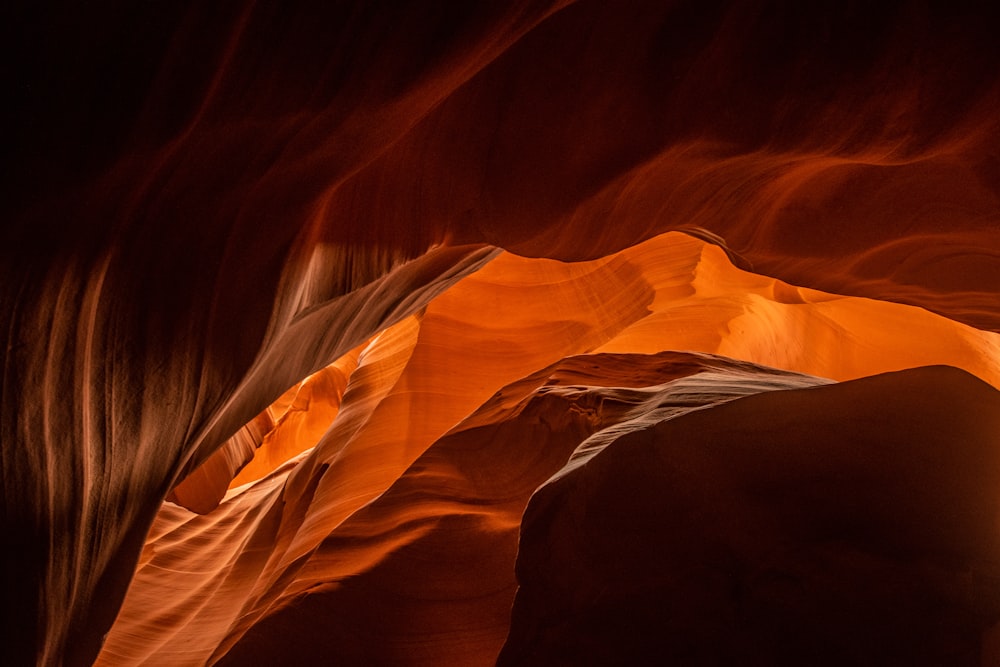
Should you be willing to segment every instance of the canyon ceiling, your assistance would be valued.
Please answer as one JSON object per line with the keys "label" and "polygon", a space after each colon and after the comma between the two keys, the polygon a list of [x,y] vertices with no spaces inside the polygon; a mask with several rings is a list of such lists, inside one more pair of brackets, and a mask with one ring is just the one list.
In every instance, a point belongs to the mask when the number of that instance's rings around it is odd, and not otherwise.
{"label": "canyon ceiling", "polygon": [[5,169],[0,226],[0,326],[6,335],[1,404],[4,665],[495,664],[1000,665],[1000,52],[995,9],[933,2],[454,2],[14,4],[4,10]]}

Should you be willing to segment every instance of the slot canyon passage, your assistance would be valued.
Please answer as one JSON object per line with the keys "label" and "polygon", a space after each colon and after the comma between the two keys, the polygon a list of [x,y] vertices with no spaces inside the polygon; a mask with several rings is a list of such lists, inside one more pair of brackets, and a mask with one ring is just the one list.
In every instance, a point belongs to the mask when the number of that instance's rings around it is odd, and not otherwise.
{"label": "slot canyon passage", "polygon": [[1000,665],[1000,42],[990,5],[920,2],[421,1],[391,3],[12,3],[4,8],[5,156],[0,275],[0,325],[5,334],[1,418],[4,665]]}

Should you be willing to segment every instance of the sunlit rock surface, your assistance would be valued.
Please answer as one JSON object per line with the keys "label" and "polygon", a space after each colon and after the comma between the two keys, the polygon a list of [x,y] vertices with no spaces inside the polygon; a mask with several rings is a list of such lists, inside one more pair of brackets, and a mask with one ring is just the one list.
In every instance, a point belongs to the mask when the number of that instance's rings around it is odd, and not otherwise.
{"label": "sunlit rock surface", "polygon": [[[254,485],[239,489],[213,513],[202,518],[166,504],[155,523],[123,611],[106,644],[101,664],[139,663],[150,660],[176,664],[265,662],[325,660],[383,664],[491,664],[504,640],[516,583],[513,568],[520,516],[531,493],[566,462],[573,450],[589,435],[615,425],[709,405],[756,392],[824,384],[829,381],[691,353],[664,352],[658,355],[575,355],[503,387],[480,408],[432,441],[422,436],[429,420],[419,418],[430,402],[469,403],[461,391],[451,395],[409,387],[406,397],[395,388],[387,393],[364,426],[343,444],[336,425],[314,452]],[[342,415],[355,408],[349,394],[380,393],[362,380],[348,390]],[[385,424],[410,426],[405,442],[385,437]],[[415,367],[405,369],[396,384],[408,386]]]}
{"label": "sunlit rock surface", "polygon": [[[718,430],[746,405],[781,405],[780,419],[801,419],[795,440],[849,455],[865,442],[928,453],[900,464],[900,492],[926,481],[949,502],[946,512],[889,503],[893,489],[858,500],[836,485],[821,486],[830,498],[800,506],[851,522],[867,508],[879,521],[848,535],[850,559],[814,589],[877,627],[892,598],[907,606],[927,656],[890,641],[884,649],[913,662],[996,665],[995,599],[990,585],[956,583],[956,571],[990,579],[996,504],[989,477],[1000,322],[1000,48],[990,10],[910,2],[852,5],[780,2],[335,3],[308,8],[272,4],[14,4],[2,21],[7,163],[0,206],[0,328],[5,334],[0,430],[2,481],[4,664],[179,664],[322,661],[321,653],[356,662],[491,663],[513,627],[505,659],[517,662],[529,634],[552,656],[590,636],[616,641],[613,626],[553,635],[545,593],[515,599],[514,561],[524,574],[559,567],[573,580],[585,565],[531,556],[543,524],[529,521],[527,547],[518,554],[520,507],[586,441],[560,480],[596,479],[595,488],[548,496],[571,514],[579,500],[626,484],[601,474],[621,443],[711,414]],[[821,563],[847,552],[794,547],[809,516],[787,518],[761,500],[746,525],[771,517],[783,568],[811,586]],[[788,594],[746,625],[702,625],[703,632],[755,634],[726,644],[736,655],[775,633],[800,600]],[[792,458],[770,481],[757,465],[732,478],[778,484],[793,506],[821,461]],[[908,430],[888,417],[849,420],[852,387],[883,387],[867,400],[923,426]],[[671,403],[686,377],[703,384],[702,411],[671,419],[653,405]],[[840,383],[802,393],[832,398],[821,410],[777,390],[719,405],[720,400],[819,378]],[[616,543],[616,529],[649,510],[623,491],[595,544]],[[769,654],[797,665],[803,649],[824,645],[807,606],[795,625],[807,641]],[[859,641],[840,645],[845,662],[879,664],[885,655]],[[953,365],[973,375],[916,370],[850,385],[847,381],[929,364]],[[626,418],[612,405],[632,392],[658,397]],[[690,515],[683,527],[694,552],[713,534]],[[858,477],[857,489],[876,488],[897,456]],[[740,563],[758,564],[737,531],[723,534]],[[569,406],[575,393],[610,406],[579,415]],[[832,418],[851,435],[834,441],[816,430]],[[616,602],[655,567],[615,583]],[[770,460],[748,440],[735,446],[758,465]],[[914,566],[873,584],[894,557]],[[514,455],[540,441],[537,466]],[[905,531],[921,516],[935,539]],[[934,408],[912,397],[916,386],[939,398]],[[584,374],[573,360],[592,358],[597,368]],[[961,509],[954,531],[934,531]],[[872,591],[872,599],[850,597],[857,584]],[[578,613],[603,618],[584,598]],[[989,409],[976,418],[962,398]],[[684,569],[684,554],[659,562]],[[656,495],[683,506],[691,497]]]}
{"label": "sunlit rock surface", "polygon": [[[678,233],[668,233],[600,260],[575,264],[503,254],[477,273],[464,279],[425,308],[420,320],[420,347],[434,360],[411,372],[439,378],[441,397],[463,392],[462,410],[471,410],[491,389],[568,354],[591,352],[657,352],[663,350],[702,351],[839,380],[929,364],[945,363],[965,369],[1000,388],[1000,335],[965,326],[916,308],[866,299],[835,296],[737,270],[718,247]],[[215,506],[194,503],[195,490],[213,488],[216,503],[228,486],[255,479],[319,440],[336,415],[348,376],[357,366],[360,347],[292,389],[188,477],[168,499],[202,513]],[[276,427],[254,441],[265,445],[260,456],[229,485],[237,466],[229,464],[235,448],[249,458],[255,450],[244,444],[244,433],[272,413],[282,414]],[[395,335],[387,332],[376,348]],[[443,401],[434,411],[445,411]]]}
{"label": "sunlit rock surface", "polygon": [[[519,518],[531,493],[582,448],[569,467],[576,467],[600,444],[683,413],[758,392],[808,387],[937,361],[962,367],[1000,385],[994,352],[1000,338],[915,308],[797,288],[735,269],[718,248],[682,234],[666,234],[604,259],[574,264],[502,254],[427,304],[421,312],[388,329],[292,390],[273,408],[285,415],[265,438],[260,454],[234,482],[264,479],[234,489],[220,507],[203,517],[166,503],[156,519],[121,614],[106,643],[100,664],[250,662],[338,660],[398,664],[492,664],[504,639],[512,601]],[[288,427],[305,453],[267,451],[285,439]],[[305,416],[317,420],[308,432],[292,421]],[[316,408],[294,413],[305,393]],[[726,351],[728,357],[662,350]],[[781,365],[810,375],[773,370]],[[199,470],[185,484],[200,484]],[[810,428],[807,415],[796,437]]]}

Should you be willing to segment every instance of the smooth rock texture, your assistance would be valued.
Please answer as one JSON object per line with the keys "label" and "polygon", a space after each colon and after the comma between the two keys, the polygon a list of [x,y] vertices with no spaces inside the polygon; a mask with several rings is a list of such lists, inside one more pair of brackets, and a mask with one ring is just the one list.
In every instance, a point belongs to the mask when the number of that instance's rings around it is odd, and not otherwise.
{"label": "smooth rock texture", "polygon": [[982,636],[1000,616],[1000,509],[999,392],[968,375],[949,367],[926,367],[814,388],[764,393],[651,423],[619,435],[587,461],[538,490],[524,515],[518,558],[519,589],[501,665],[711,664],[789,665],[988,664],[981,648]]}
{"label": "smooth rock texture", "polygon": [[[387,441],[380,423],[400,424],[423,402],[411,386],[407,405],[399,405],[398,389],[391,390],[347,444],[335,449],[338,421],[313,453],[259,483],[238,490],[214,512],[202,518],[166,504],[158,516],[119,620],[113,628],[99,663],[226,664],[337,662],[387,664],[492,664],[505,637],[516,583],[513,569],[521,511],[536,488],[563,466],[576,446],[594,432],[672,410],[686,410],[756,392],[823,384],[828,381],[706,355],[666,352],[656,355],[605,354],[572,356],[508,385],[415,456],[404,451],[419,444],[419,435],[398,443]],[[361,384],[349,387],[342,415],[355,408],[349,395],[366,390]],[[407,367],[396,386],[404,384],[412,370]],[[371,369],[363,355],[359,369]]]}
{"label": "smooth rock texture", "polygon": [[[516,547],[471,537],[515,532],[516,502],[499,521],[464,510],[433,523],[444,492],[410,468],[501,389],[579,354],[614,354],[636,377],[602,365],[580,386],[640,388],[662,384],[629,361],[671,350],[704,352],[840,382],[930,364],[955,365],[996,387],[1000,322],[1000,50],[992,7],[900,1],[869,7],[834,2],[544,1],[274,4],[135,3],[12,3],[0,24],[7,137],[0,203],[0,330],[5,333],[0,409],[0,530],[3,536],[4,665],[203,664],[263,655],[315,662],[307,645],[279,648],[302,616],[335,628],[356,600],[376,600],[351,630],[326,630],[324,650],[369,665],[374,652],[388,662],[491,662],[502,645]],[[412,563],[460,539],[483,564],[481,581],[403,581]],[[993,608],[986,603],[957,633],[968,639]],[[540,484],[559,468],[549,459],[525,478]],[[408,494],[436,499],[411,517]],[[387,582],[417,586],[403,604]],[[925,445],[968,452],[936,434]],[[588,435],[572,426],[556,450]],[[1000,656],[984,638],[983,665]],[[493,602],[460,607],[467,593]],[[471,619],[463,641],[458,618]]]}
{"label": "smooth rock texture", "polygon": [[[284,395],[273,408],[285,415],[264,439],[262,454],[234,479],[261,478],[232,490],[220,507],[201,517],[166,503],[158,514],[118,620],[109,635],[98,664],[175,664],[344,661],[357,664],[492,664],[503,642],[513,598],[519,519],[531,493],[560,469],[573,470],[608,441],[676,415],[753,393],[828,384],[834,381],[702,353],[724,350],[731,356],[844,379],[940,360],[963,366],[1000,384],[992,354],[998,337],[907,306],[832,295],[794,287],[735,269],[716,246],[673,232],[600,260],[574,264],[502,254],[428,303],[421,312],[388,329]],[[267,448],[287,437],[288,427],[304,452],[289,461],[271,460]],[[307,390],[317,409],[292,412]],[[318,420],[308,432],[296,426],[304,418]],[[163,622],[165,601],[169,601],[170,623]],[[200,469],[186,483],[200,483]]]}
{"label": "smooth rock texture", "polygon": [[[720,248],[678,233],[668,233],[600,260],[571,264],[502,254],[474,275],[465,278],[425,308],[420,319],[421,349],[435,349],[435,361],[426,363],[420,372],[433,377],[435,368],[463,368],[463,378],[445,372],[436,391],[445,398],[465,390],[468,401],[484,400],[483,392],[568,354],[587,352],[657,352],[668,349],[707,352],[839,380],[934,363],[945,363],[965,369],[1000,388],[1000,335],[967,327],[915,308],[858,298],[837,296],[793,286],[734,268]],[[335,418],[345,383],[358,362],[359,347],[289,391],[266,412],[281,416],[272,432],[255,440],[265,451],[232,482],[233,486],[262,476],[293,455],[315,444]],[[185,479],[168,499],[203,513],[214,508],[234,472],[254,453],[239,434]],[[213,502],[200,505],[184,497],[211,485]],[[231,451],[239,446],[244,458],[234,465]],[[309,431],[300,426],[308,419]]]}

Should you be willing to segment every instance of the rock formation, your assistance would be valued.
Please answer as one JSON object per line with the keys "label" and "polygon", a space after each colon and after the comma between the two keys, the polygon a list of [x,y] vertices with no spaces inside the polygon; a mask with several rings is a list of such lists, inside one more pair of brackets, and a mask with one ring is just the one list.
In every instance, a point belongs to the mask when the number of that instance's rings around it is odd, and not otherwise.
{"label": "rock formation", "polygon": [[917,3],[581,2],[326,3],[316,7],[194,3],[13,6],[3,42],[10,136],[0,232],[0,327],[6,332],[1,417],[5,664],[602,664],[673,660],[682,664],[1000,664],[997,448],[1000,423],[1000,51],[988,10]]}

